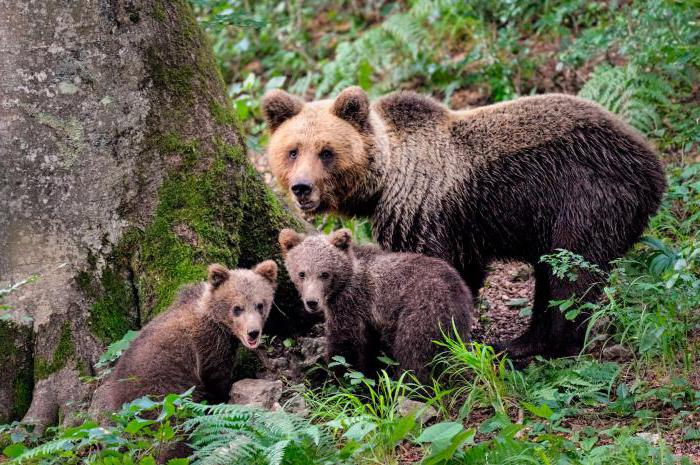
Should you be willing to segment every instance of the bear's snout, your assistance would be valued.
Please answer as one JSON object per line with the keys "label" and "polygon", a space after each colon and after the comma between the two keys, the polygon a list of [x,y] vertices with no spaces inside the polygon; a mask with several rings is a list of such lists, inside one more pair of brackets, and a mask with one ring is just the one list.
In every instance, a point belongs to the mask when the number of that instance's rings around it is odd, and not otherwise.
{"label": "bear's snout", "polygon": [[300,182],[293,185],[291,189],[294,194],[298,199],[302,199],[308,196],[312,191],[312,185],[307,182]]}
{"label": "bear's snout", "polygon": [[311,211],[317,208],[319,204],[320,196],[318,190],[314,186],[312,182],[305,180],[294,182],[290,188],[290,189],[293,194],[300,209],[307,211]]}

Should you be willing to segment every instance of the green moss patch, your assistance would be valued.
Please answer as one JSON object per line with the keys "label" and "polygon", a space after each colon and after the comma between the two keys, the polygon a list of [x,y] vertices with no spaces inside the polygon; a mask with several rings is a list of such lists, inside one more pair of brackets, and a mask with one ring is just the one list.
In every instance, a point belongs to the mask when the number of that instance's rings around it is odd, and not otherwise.
{"label": "green moss patch", "polygon": [[133,271],[131,267],[133,252],[141,236],[141,232],[135,228],[128,230],[106,259],[106,263],[101,273],[97,273],[94,258],[89,257],[89,268],[77,274],[75,278],[78,286],[86,297],[92,304],[90,310],[90,327],[93,334],[106,344],[118,340],[130,329],[135,329],[138,325],[138,317],[137,298],[133,284]]}
{"label": "green moss patch", "polygon": [[[31,402],[34,383],[32,364],[32,339],[33,333],[31,327],[23,326],[10,321],[0,321],[0,371],[3,375],[3,380],[0,384],[0,388],[11,390],[11,398],[12,404],[9,418],[0,418],[0,423],[21,419],[28,409]],[[7,385],[6,381],[11,381]]]}
{"label": "green moss patch", "polygon": [[37,357],[34,362],[34,379],[37,380],[45,379],[50,375],[64,368],[69,360],[75,358],[75,347],[72,338],[72,333],[69,322],[65,322],[62,327],[60,335],[51,360],[48,360]]}

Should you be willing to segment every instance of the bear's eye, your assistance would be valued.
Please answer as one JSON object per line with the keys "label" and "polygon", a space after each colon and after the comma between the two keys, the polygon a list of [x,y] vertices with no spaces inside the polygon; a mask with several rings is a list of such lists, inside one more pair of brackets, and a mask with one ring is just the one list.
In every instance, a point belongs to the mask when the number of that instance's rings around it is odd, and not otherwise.
{"label": "bear's eye", "polygon": [[237,306],[234,306],[232,311],[234,316],[239,316],[243,313],[243,309],[241,306],[235,305]]}
{"label": "bear's eye", "polygon": [[330,278],[330,274],[327,272],[323,272],[319,274],[320,279],[325,280],[329,279]]}
{"label": "bear's eye", "polygon": [[256,309],[260,314],[261,312],[262,314],[264,307],[263,303],[257,303],[256,305]]}
{"label": "bear's eye", "polygon": [[330,160],[333,156],[333,152],[329,149],[323,149],[319,154],[319,158],[324,161]]}
{"label": "bear's eye", "polygon": [[298,276],[299,276],[300,279],[304,279],[305,277],[305,272],[299,272]]}
{"label": "bear's eye", "polygon": [[298,152],[298,150],[296,149],[291,149],[288,154],[289,158],[293,160],[297,158]]}

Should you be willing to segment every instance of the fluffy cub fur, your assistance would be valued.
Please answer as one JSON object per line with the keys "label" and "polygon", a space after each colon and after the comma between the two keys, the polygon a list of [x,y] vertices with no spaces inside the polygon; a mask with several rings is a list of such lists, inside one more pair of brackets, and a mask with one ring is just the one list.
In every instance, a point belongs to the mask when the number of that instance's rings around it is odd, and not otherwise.
{"label": "fluffy cub fur", "polygon": [[171,393],[181,393],[194,386],[194,399],[211,403],[226,402],[235,376],[233,360],[237,350],[244,346],[251,349],[257,348],[273,300],[277,274],[277,264],[269,259],[257,265],[252,270],[242,269],[230,270],[219,264],[210,265],[208,281],[183,288],[176,302],[166,311],[147,324],[121,357],[110,375],[95,393],[91,409],[95,413],[117,411],[123,403],[145,395],[158,397]]}
{"label": "fluffy cub fur", "polygon": [[441,338],[442,333],[451,334],[453,321],[462,338],[469,339],[472,305],[471,294],[458,273],[442,260],[411,253],[388,253],[374,246],[352,246],[350,232],[344,228],[329,236],[315,235],[306,237],[286,228],[281,231],[279,239],[288,272],[302,297],[306,310],[310,312],[323,312],[325,319],[328,358],[338,355],[343,356],[352,366],[370,376],[377,368],[377,357],[383,352],[397,361],[403,369],[412,370],[421,381],[428,382],[431,361],[439,349],[433,342]]}
{"label": "fluffy cub fur", "polygon": [[554,94],[528,97],[465,111],[452,111],[431,98],[409,92],[395,93],[371,103],[362,89],[352,86],[333,99],[306,103],[280,90],[270,91],[262,101],[271,136],[267,153],[274,176],[302,210],[311,213],[331,211],[346,215],[371,216],[374,237],[382,247],[395,251],[411,251],[441,258],[455,266],[475,295],[483,283],[490,260],[511,259],[529,262],[535,269],[536,287],[533,315],[529,329],[523,337],[501,346],[517,357],[539,354],[556,356],[577,353],[583,344],[585,315],[571,323],[558,311],[549,308],[549,302],[576,296],[592,302],[599,296],[599,276],[581,272],[577,281],[559,280],[539,257],[562,248],[576,253],[607,270],[610,261],[623,255],[642,233],[650,216],[656,211],[665,187],[664,171],[651,147],[635,130],[597,104],[571,96]]}

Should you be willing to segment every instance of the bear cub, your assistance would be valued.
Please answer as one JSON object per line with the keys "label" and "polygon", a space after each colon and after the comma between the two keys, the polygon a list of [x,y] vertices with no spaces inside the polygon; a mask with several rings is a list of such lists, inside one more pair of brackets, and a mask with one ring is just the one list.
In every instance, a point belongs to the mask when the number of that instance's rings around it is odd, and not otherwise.
{"label": "bear cub", "polygon": [[326,359],[341,355],[356,369],[371,377],[379,368],[376,358],[383,352],[397,361],[402,369],[413,371],[420,381],[427,382],[430,376],[430,365],[439,348],[432,342],[452,332],[452,323],[465,341],[470,335],[471,314],[473,307],[471,294],[460,276],[452,267],[442,260],[413,253],[390,253],[373,246],[358,246],[351,243],[351,233],[345,228],[327,236],[319,235],[305,236],[289,229],[280,232],[279,240],[289,275],[301,295],[306,310],[312,313],[323,312],[325,317],[325,331],[327,342]]}
{"label": "bear cub", "polygon": [[267,260],[250,269],[230,270],[220,264],[211,264],[208,269],[208,281],[184,287],[173,305],[166,311],[147,324],[118,361],[112,372],[96,392],[90,410],[95,414],[118,411],[124,403],[146,395],[160,397],[170,393],[181,393],[194,386],[193,400],[214,403],[227,402],[235,375],[234,358],[241,345],[252,350],[259,345],[263,328],[273,301],[278,269],[275,261]]}

